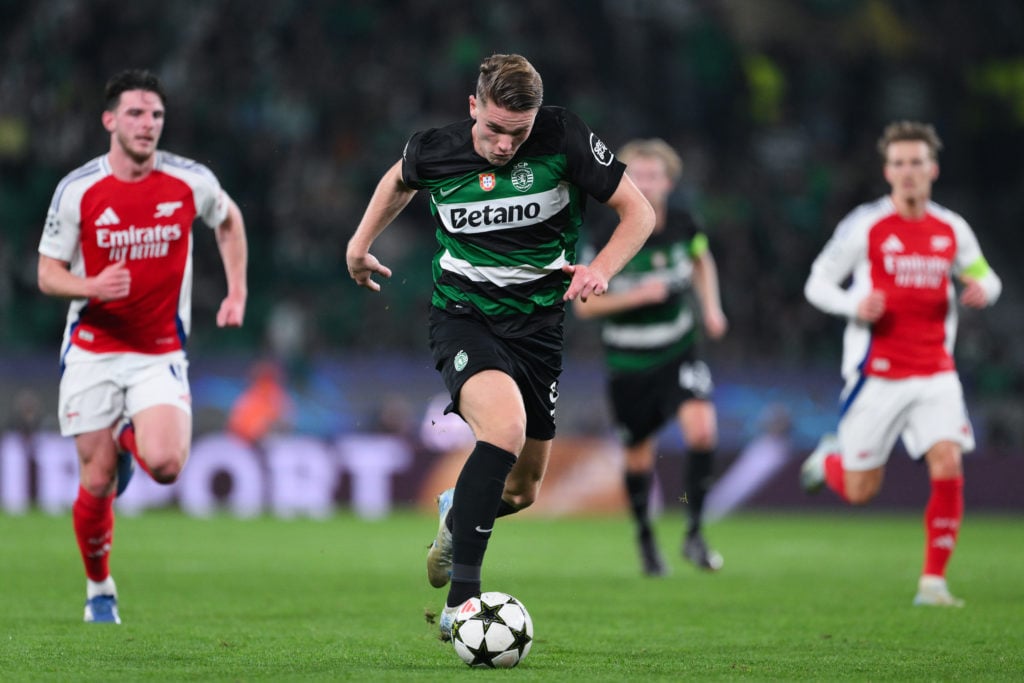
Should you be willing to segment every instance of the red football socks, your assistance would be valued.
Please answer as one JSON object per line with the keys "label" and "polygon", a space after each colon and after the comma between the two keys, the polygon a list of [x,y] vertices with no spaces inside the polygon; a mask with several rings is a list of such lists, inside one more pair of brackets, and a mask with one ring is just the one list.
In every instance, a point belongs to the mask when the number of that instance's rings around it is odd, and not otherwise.
{"label": "red football socks", "polygon": [[938,576],[944,576],[946,567],[955,547],[964,509],[963,490],[963,476],[952,479],[938,480],[931,480],[931,495],[925,510],[924,518],[926,533],[925,560],[923,574]]}
{"label": "red football socks", "polygon": [[73,525],[88,578],[99,583],[109,577],[109,554],[113,538],[114,516],[113,509],[114,495],[101,498],[94,496],[80,486],[76,500],[72,508]]}
{"label": "red football socks", "polygon": [[829,454],[825,459],[824,463],[825,479],[827,486],[844,500],[848,502],[845,490],[845,474],[843,469],[841,456],[837,454]]}
{"label": "red football socks", "polygon": [[134,459],[144,472],[152,478],[152,473],[146,463],[139,457],[136,442],[134,426],[130,424],[121,431],[117,438],[118,449],[122,451],[127,451],[131,453]]}

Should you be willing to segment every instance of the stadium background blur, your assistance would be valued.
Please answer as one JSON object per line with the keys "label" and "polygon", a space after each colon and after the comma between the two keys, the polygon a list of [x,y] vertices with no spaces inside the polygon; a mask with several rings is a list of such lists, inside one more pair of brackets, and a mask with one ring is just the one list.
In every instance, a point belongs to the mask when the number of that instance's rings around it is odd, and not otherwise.
{"label": "stadium background blur", "polygon": [[[378,296],[357,289],[345,274],[344,248],[382,171],[397,159],[410,132],[464,117],[480,59],[493,52],[523,52],[545,79],[546,101],[578,111],[613,149],[634,136],[662,136],[679,149],[687,165],[680,200],[691,202],[703,217],[718,261],[730,334],[705,350],[716,376],[725,455],[735,455],[769,424],[789,430],[794,456],[807,450],[836,417],[841,323],[810,308],[801,292],[811,261],[845,211],[886,191],[874,143],[885,123],[900,117],[932,121],[946,143],[935,199],[967,216],[1006,289],[995,310],[961,313],[958,360],[979,440],[978,467],[1006,485],[1019,478],[1024,432],[1021,284],[1024,216],[1024,7],[1016,0],[965,3],[948,0],[525,0],[514,2],[227,0],[117,3],[103,0],[0,0],[0,414],[5,429],[55,430],[56,355],[67,307],[36,290],[36,250],[48,202],[60,177],[107,148],[99,120],[104,80],[122,67],[147,67],[161,75],[168,93],[168,120],[161,147],[207,163],[243,209],[250,240],[250,299],[245,329],[218,331],[212,321],[224,287],[211,233],[197,229],[193,327],[190,349],[198,435],[220,431],[253,375],[274,366],[293,406],[279,427],[318,437],[384,431],[416,438],[425,403],[441,388],[426,351],[425,321],[433,231],[422,196],[382,237],[376,252],[396,273]],[[595,326],[569,318],[559,434],[594,436],[608,431]],[[1024,510],[1024,500],[1008,489],[995,505]],[[666,434],[667,453],[681,453],[678,435]]]}

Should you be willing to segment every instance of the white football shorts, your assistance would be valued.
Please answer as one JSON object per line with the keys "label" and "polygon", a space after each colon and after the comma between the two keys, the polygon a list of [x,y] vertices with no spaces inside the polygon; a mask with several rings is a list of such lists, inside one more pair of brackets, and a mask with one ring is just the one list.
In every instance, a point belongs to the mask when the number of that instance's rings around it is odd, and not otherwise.
{"label": "white football shorts", "polygon": [[123,415],[131,416],[147,408],[157,405],[175,405],[191,416],[191,396],[187,373],[188,362],[184,351],[155,355],[132,353],[91,353],[72,346],[65,357],[59,392],[59,419],[61,435],[70,436],[110,428]]}
{"label": "white football shorts", "polygon": [[892,379],[866,376],[859,387],[855,386],[850,397],[845,398],[850,403],[839,421],[838,436],[844,469],[855,471],[875,469],[886,464],[897,438],[901,437],[908,454],[914,459],[920,459],[936,443],[948,440],[959,444],[965,453],[974,450],[975,442],[964,400],[962,386],[956,372],[944,372],[933,376]]}

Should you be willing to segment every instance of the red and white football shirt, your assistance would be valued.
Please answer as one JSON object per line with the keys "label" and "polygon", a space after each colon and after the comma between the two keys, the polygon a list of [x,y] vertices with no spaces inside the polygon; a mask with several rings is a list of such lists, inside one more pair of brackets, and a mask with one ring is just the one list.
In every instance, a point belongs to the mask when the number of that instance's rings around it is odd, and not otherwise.
{"label": "red and white football shirt", "polygon": [[[821,310],[850,317],[844,337],[843,375],[849,380],[861,374],[895,379],[930,375],[955,370],[952,352],[956,334],[957,314],[952,277],[984,259],[974,232],[961,216],[930,201],[922,218],[915,221],[899,216],[889,196],[858,207],[844,218],[814,264],[804,292],[809,300]],[[856,319],[856,306],[873,288],[885,292],[886,308],[882,317],[871,326]],[[852,274],[851,284],[844,290],[838,289]]]}
{"label": "red and white football shirt", "polygon": [[61,355],[72,345],[95,353],[124,352],[160,354],[183,349],[191,325],[192,223],[197,216],[211,228],[220,225],[227,216],[227,201],[213,172],[197,162],[162,151],[156,154],[154,170],[139,182],[124,182],[114,177],[106,155],[96,158],[66,176],[58,185],[50,206],[38,253],[69,263],[72,274],[92,278],[113,262],[125,261],[131,275],[130,293],[126,298],[112,301],[76,299],[70,304]]}

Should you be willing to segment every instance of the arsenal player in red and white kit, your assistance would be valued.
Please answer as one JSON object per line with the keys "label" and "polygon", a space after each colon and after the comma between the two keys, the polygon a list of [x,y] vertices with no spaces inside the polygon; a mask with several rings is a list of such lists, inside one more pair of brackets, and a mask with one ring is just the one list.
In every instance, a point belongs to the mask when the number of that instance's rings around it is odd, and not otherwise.
{"label": "arsenal player in red and white kit", "polygon": [[74,526],[87,577],[86,621],[120,623],[116,588],[109,571],[109,554],[113,538],[113,500],[132,472],[132,456],[159,484],[175,482],[189,454],[192,426],[185,343],[191,324],[192,224],[196,217],[214,229],[227,280],[227,294],[217,314],[217,326],[241,326],[246,304],[247,244],[242,214],[209,170],[201,164],[157,149],[164,124],[165,96],[159,80],[147,71],[129,70],[114,76],[106,86],[102,124],[110,135],[110,151],[70,173],[57,185],[39,247],[38,282],[42,293],[71,300],[62,347],[59,417],[62,435],[74,436],[80,464],[80,487],[72,511]]}
{"label": "arsenal player in red and white kit", "polygon": [[848,319],[844,337],[843,374],[846,381],[837,436],[827,435],[802,466],[801,482],[809,492],[826,485],[851,504],[864,504],[877,494],[882,484],[885,464],[898,437],[912,458],[926,460],[932,491],[925,512],[926,539],[925,560],[914,605],[962,606],[963,601],[950,595],[944,572],[955,546],[963,513],[962,453],[973,450],[975,443],[953,357],[957,321],[956,280],[961,284],[959,303],[977,309],[993,304],[1001,293],[1001,282],[983,256],[974,232],[961,216],[931,201],[931,188],[939,173],[937,155],[942,145],[931,124],[903,121],[889,125],[878,142],[890,195],[860,206],[843,219],[815,262],[805,286],[805,297],[819,309]]}

